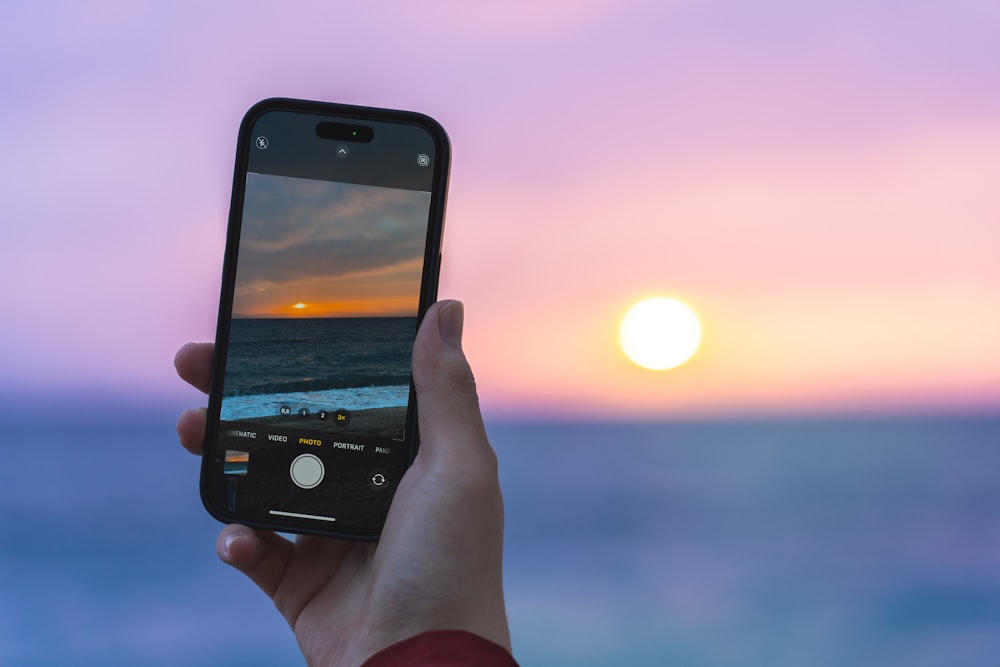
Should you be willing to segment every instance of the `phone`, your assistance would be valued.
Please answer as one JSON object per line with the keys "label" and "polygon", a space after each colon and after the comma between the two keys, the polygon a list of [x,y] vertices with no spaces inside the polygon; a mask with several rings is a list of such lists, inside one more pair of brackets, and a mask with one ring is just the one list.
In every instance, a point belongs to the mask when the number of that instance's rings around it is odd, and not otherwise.
{"label": "phone", "polygon": [[436,299],[450,154],[449,138],[437,121],[419,113],[289,99],[267,99],[247,111],[239,131],[200,484],[204,506],[216,519],[278,531],[377,540],[395,491],[418,447],[418,427],[411,373],[412,346],[422,315]]}

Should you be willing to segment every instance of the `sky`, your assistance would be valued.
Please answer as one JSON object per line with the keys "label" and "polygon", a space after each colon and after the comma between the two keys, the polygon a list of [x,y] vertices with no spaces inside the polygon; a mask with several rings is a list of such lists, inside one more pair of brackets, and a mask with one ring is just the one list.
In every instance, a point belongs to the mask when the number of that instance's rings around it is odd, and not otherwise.
{"label": "sky", "polygon": [[[421,111],[439,120],[451,137],[453,156],[440,295],[466,301],[466,346],[488,414],[606,419],[741,414],[996,410],[1000,405],[1000,87],[1000,5],[990,0],[939,0],[907,3],[696,0],[471,3],[455,1],[424,3],[39,3],[4,9],[0,29],[0,121],[6,130],[0,163],[1,279],[0,394],[80,389],[191,397],[172,375],[172,352],[185,341],[213,338],[237,126],[248,106],[265,97],[287,96]],[[700,314],[704,344],[690,363],[656,373],[631,365],[617,343],[618,325],[629,305],[646,296],[679,297]]]}
{"label": "sky", "polygon": [[314,317],[417,316],[430,193],[323,181],[248,173],[233,305],[234,317]]}

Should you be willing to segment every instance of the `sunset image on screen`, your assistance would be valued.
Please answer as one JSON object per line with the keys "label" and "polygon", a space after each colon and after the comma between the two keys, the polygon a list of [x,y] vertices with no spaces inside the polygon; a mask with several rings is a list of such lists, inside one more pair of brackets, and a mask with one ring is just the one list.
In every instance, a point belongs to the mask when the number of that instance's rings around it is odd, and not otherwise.
{"label": "sunset image on screen", "polygon": [[[297,428],[328,429],[393,439],[403,437],[410,386],[410,351],[415,333],[430,194],[423,192],[250,173],[247,178],[221,414],[222,420],[261,423],[286,423],[293,420]],[[340,410],[350,412],[349,427],[323,416]]]}

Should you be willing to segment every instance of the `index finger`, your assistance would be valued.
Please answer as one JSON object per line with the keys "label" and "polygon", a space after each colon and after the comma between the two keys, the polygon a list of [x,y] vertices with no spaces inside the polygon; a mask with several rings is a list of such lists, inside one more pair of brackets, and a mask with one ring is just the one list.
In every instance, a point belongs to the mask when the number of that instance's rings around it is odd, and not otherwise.
{"label": "index finger", "polygon": [[188,343],[179,349],[175,356],[174,364],[178,374],[182,379],[203,392],[208,393],[209,389],[212,359],[214,348],[214,343]]}

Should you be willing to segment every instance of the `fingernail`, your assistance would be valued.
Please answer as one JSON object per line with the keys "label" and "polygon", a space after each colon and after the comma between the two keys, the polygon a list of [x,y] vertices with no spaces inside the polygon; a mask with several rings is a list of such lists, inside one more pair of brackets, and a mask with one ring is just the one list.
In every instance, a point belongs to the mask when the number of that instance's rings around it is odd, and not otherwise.
{"label": "fingernail", "polygon": [[439,309],[438,318],[439,334],[442,341],[460,343],[462,336],[464,317],[464,307],[462,303],[458,301],[448,301]]}
{"label": "fingernail", "polygon": [[231,559],[231,545],[245,537],[238,533],[232,533],[227,535],[223,542],[222,549],[222,557],[227,560]]}

